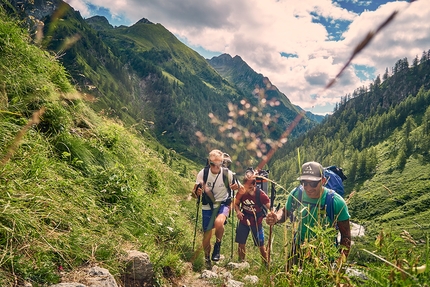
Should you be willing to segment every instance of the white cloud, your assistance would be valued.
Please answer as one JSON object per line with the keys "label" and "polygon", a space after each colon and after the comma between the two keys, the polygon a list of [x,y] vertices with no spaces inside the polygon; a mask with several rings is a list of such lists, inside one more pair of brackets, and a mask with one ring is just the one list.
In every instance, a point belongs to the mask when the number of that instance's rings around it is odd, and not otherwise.
{"label": "white cloud", "polygon": [[84,17],[90,16],[90,12],[88,8],[86,3],[84,1],[80,0],[65,0],[65,2],[69,4],[71,6],[76,10],[80,12],[80,14]]}
{"label": "white cloud", "polygon": [[[109,9],[113,15],[126,17],[132,24],[144,17],[155,23],[160,23],[170,31],[193,46],[200,46],[207,50],[241,56],[254,70],[267,76],[294,103],[306,109],[315,106],[323,106],[328,103],[333,104],[340,101],[340,97],[352,92],[355,88],[369,84],[360,80],[351,65],[329,91],[324,91],[324,87],[340,70],[351,54],[356,44],[360,42],[368,32],[373,30],[389,16],[393,11],[398,10],[399,14],[371,43],[352,63],[374,67],[377,75],[384,73],[386,66],[390,69],[398,59],[407,57],[410,63],[417,54],[419,58],[423,51],[430,49],[430,9],[427,1],[416,1],[412,3],[394,1],[381,6],[375,11],[366,11],[359,15],[341,8],[330,0],[302,0],[298,1],[286,0],[215,0],[209,1],[187,0],[159,0],[155,1],[127,0],[67,0],[69,4],[81,12],[84,17],[89,16],[84,3],[89,3]],[[352,22],[344,34],[342,40],[330,40],[326,27],[312,20],[324,17],[333,24],[340,20]],[[281,57],[281,52],[295,54],[298,58],[289,58]],[[317,95],[315,100],[310,95]]]}

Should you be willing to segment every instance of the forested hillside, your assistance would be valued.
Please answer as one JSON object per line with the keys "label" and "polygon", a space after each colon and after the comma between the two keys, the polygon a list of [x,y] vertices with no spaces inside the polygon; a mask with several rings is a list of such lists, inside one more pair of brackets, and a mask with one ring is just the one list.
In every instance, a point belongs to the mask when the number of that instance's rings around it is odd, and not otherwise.
{"label": "forested hillside", "polygon": [[[280,102],[276,107],[268,107],[261,112],[267,112],[279,117],[277,122],[280,128],[285,129],[294,119],[297,114],[303,111],[300,107],[293,105],[285,94],[278,90],[276,86],[272,84],[269,78],[257,73],[239,56],[232,57],[226,53],[219,56],[211,58],[208,62],[221,76],[236,86],[246,95],[252,95],[259,100],[264,99],[269,101],[274,99]],[[304,133],[323,119],[323,116],[314,115],[307,111],[300,124],[295,128],[293,134],[300,134]],[[282,133],[282,130],[271,135],[279,137]],[[255,99],[252,104],[257,105]],[[292,114],[291,111],[297,111]]]}
{"label": "forested hillside", "polygon": [[324,166],[335,165],[342,166],[349,179],[345,181],[347,192],[351,195],[350,206],[353,220],[365,222],[371,232],[378,233],[381,228],[392,229],[396,232],[406,230],[416,237],[424,240],[428,234],[430,227],[427,219],[430,214],[430,177],[426,171],[429,167],[430,137],[430,81],[430,51],[424,51],[419,61],[417,57],[410,66],[406,59],[399,60],[392,69],[392,73],[388,75],[388,68],[382,82],[379,75],[369,87],[363,87],[345,96],[333,115],[329,117],[319,126],[311,130],[306,134],[287,144],[286,148],[279,151],[284,156],[273,165],[274,176],[290,189],[295,183],[295,178],[299,168],[298,157],[303,161],[312,160],[320,161]]}

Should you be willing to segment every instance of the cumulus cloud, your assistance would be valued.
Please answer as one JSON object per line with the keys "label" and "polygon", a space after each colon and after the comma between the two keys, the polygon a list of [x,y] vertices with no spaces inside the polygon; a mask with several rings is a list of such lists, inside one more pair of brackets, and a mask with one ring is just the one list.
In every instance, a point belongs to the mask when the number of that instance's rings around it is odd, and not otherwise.
{"label": "cumulus cloud", "polygon": [[69,4],[71,6],[76,10],[80,12],[80,13],[83,17],[87,17],[91,15],[86,3],[84,1],[80,0],[66,0],[65,2]]}

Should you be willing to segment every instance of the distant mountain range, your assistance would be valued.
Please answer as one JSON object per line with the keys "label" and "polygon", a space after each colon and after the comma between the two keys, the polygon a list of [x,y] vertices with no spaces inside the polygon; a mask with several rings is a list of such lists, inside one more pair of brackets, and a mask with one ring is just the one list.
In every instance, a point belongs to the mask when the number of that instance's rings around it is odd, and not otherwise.
{"label": "distant mountain range", "polygon": [[[255,132],[276,141],[302,109],[291,104],[287,96],[278,90],[267,77],[257,73],[238,56],[223,55],[207,60],[181,42],[170,32],[160,24],[155,24],[144,18],[130,27],[122,26],[114,28],[103,16],[95,16],[85,20],[67,4],[59,0],[26,2],[1,0],[12,3],[8,8],[25,20],[28,26],[32,30],[43,22],[43,32],[42,45],[57,55],[70,74],[77,87],[92,103],[93,108],[111,117],[119,119],[158,139],[162,144],[177,151],[192,159],[204,158],[211,145],[199,143],[195,132],[200,132],[210,138],[226,141],[226,150],[232,151],[232,140],[223,138],[207,116],[211,112],[222,120],[228,120],[228,103],[240,106],[240,101],[244,99],[254,105],[258,105],[258,97],[279,102],[276,106],[267,105],[264,109],[264,114],[268,113],[278,120],[271,123],[269,135],[262,126],[256,125],[254,121],[242,124],[253,128]],[[295,137],[311,128],[320,122],[323,117],[307,113],[290,136]]]}

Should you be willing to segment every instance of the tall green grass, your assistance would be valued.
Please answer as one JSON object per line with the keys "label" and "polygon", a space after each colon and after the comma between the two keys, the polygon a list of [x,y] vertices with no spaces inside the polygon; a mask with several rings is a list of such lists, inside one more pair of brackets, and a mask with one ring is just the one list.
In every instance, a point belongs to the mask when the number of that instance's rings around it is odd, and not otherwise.
{"label": "tall green grass", "polygon": [[[148,253],[154,265],[156,282],[160,285],[169,280],[164,276],[166,268],[172,271],[168,273],[177,276],[182,273],[181,263],[193,255],[191,249],[193,206],[187,199],[192,183],[190,179],[195,167],[179,155],[171,153],[165,158],[146,144],[139,134],[119,123],[102,118],[87,107],[70,85],[65,71],[52,56],[32,45],[24,32],[0,11],[0,81],[5,86],[1,89],[2,103],[0,110],[1,157],[0,174],[0,286],[10,286],[27,281],[36,286],[58,283],[60,279],[60,269],[67,272],[84,265],[97,264],[107,268],[119,279],[125,264],[120,260],[127,250],[136,249]],[[30,117],[40,109],[44,111],[33,122]],[[149,144],[160,150],[165,149],[154,141]],[[188,171],[184,172],[183,165],[188,165]]]}

